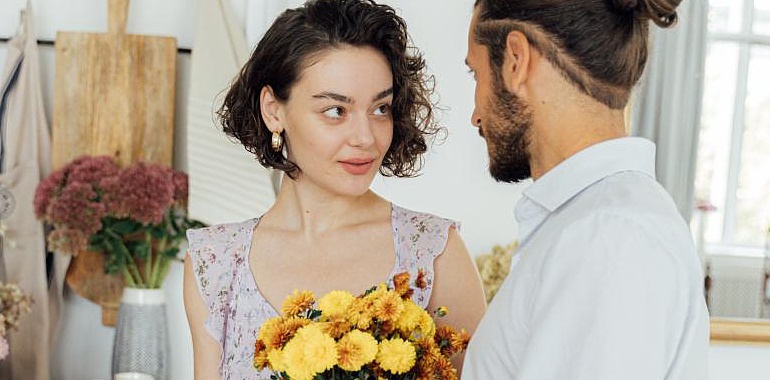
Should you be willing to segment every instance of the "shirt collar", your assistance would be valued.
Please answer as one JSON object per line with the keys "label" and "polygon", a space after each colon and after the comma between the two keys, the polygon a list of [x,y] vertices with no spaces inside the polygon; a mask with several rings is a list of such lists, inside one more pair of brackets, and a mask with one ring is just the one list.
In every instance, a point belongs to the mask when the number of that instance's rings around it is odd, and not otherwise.
{"label": "shirt collar", "polygon": [[539,204],[551,213],[570,199],[592,184],[610,175],[624,171],[639,171],[655,179],[655,146],[651,141],[636,137],[623,137],[598,143],[582,150],[570,157],[553,168],[537,180],[527,189],[523,192],[524,196]]}

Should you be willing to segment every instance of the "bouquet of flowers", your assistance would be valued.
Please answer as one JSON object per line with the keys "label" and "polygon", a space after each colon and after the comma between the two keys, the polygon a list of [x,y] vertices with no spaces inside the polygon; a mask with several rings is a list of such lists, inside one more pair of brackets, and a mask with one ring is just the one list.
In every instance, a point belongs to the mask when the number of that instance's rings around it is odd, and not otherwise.
{"label": "bouquet of flowers", "polygon": [[[466,349],[470,336],[465,330],[457,331],[449,326],[436,327],[430,314],[410,299],[414,290],[410,286],[408,272],[395,275],[393,289],[381,284],[358,296],[344,291],[331,291],[316,302],[312,292],[296,291],[285,300],[282,307],[283,316],[272,318],[261,326],[255,346],[254,366],[258,369],[268,368],[276,372],[272,379],[312,380],[445,379],[457,379],[457,371],[449,359]],[[425,287],[425,279],[418,275],[416,286]],[[448,312],[443,307],[434,312],[439,318]]]}
{"label": "bouquet of flowers", "polygon": [[37,187],[34,200],[34,210],[37,217],[53,227],[47,238],[50,250],[74,255],[86,249],[106,254],[105,271],[109,273],[122,273],[127,286],[145,288],[159,288],[168,272],[171,259],[176,261],[180,245],[188,228],[199,227],[202,223],[186,218],[186,207],[188,192],[188,178],[186,174],[157,164],[139,162],[121,170],[111,156],[82,156],[60,169],[51,173]]}
{"label": "bouquet of flowers", "polygon": [[30,296],[23,293],[17,284],[8,283],[10,284],[0,283],[0,360],[4,360],[8,356],[10,348],[7,338],[10,331],[18,328],[19,319],[22,315],[31,311],[31,305],[33,302]]}

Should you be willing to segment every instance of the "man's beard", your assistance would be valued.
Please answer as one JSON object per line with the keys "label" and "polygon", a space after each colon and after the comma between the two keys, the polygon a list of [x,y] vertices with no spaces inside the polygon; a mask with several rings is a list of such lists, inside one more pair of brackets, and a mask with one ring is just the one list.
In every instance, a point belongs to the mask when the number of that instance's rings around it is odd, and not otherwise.
{"label": "man's beard", "polygon": [[479,129],[480,134],[485,138],[488,147],[490,175],[499,182],[516,183],[531,177],[529,148],[529,135],[533,121],[531,110],[526,102],[500,85],[496,84],[491,105],[489,116]]}

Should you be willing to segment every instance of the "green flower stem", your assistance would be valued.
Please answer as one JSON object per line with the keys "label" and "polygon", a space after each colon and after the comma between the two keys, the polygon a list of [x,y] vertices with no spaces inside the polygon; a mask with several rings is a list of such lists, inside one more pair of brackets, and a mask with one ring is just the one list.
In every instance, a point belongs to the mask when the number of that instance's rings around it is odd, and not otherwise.
{"label": "green flower stem", "polygon": [[127,286],[132,287],[136,287],[136,283],[132,277],[131,273],[130,273],[126,267],[125,267],[121,269]]}
{"label": "green flower stem", "polygon": [[162,283],[162,282],[166,277],[170,269],[170,266],[171,260],[167,258],[163,261],[160,272],[158,286],[159,288]]}
{"label": "green flower stem", "polygon": [[124,243],[121,237],[109,229],[105,229],[108,235],[115,239],[116,244],[114,245],[118,248],[119,253],[125,256],[127,260],[127,264],[128,268],[133,275],[135,279],[134,284],[135,287],[140,287],[145,288],[147,283],[140,273],[133,257]]}
{"label": "green flower stem", "polygon": [[154,261],[152,270],[152,274],[149,279],[149,283],[150,287],[156,288],[160,288],[162,281],[164,277],[160,275],[163,264],[166,260],[164,253],[167,247],[167,239],[168,238],[164,237],[158,240],[157,247],[157,254]]}
{"label": "green flower stem", "polygon": [[147,256],[145,260],[145,276],[148,280],[148,287],[152,288],[152,283],[149,281],[152,277],[152,264],[153,254],[152,239],[151,234],[149,230],[145,230],[145,243],[147,247]]}

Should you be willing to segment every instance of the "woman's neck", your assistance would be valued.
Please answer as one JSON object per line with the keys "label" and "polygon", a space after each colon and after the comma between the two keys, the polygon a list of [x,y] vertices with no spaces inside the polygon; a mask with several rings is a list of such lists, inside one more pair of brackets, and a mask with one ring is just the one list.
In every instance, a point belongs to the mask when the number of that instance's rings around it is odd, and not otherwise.
{"label": "woman's neck", "polygon": [[308,237],[317,236],[333,230],[367,222],[377,217],[380,212],[390,208],[390,204],[382,198],[370,190],[358,196],[347,196],[323,191],[317,187],[284,177],[275,203],[268,212],[266,216],[270,224],[277,228],[302,233]]}

